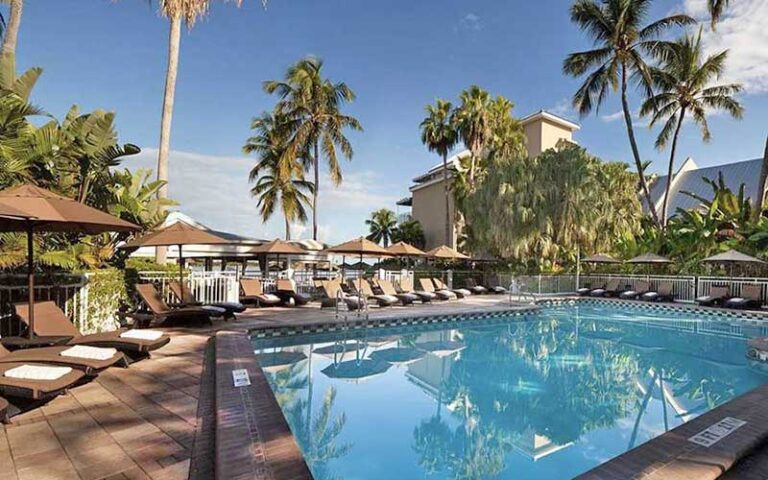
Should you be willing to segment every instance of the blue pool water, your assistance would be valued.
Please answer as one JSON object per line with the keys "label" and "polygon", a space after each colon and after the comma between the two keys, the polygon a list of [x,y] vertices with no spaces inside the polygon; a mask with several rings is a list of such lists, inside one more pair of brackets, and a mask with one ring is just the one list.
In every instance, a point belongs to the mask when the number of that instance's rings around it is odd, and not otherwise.
{"label": "blue pool water", "polygon": [[765,328],[745,326],[738,321],[667,312],[583,305],[546,308],[532,315],[511,317],[500,326],[471,320],[429,328],[406,327],[385,331],[298,336],[254,341],[255,348],[281,407],[316,479],[552,479],[573,477],[767,381],[767,377],[745,359],[746,338],[766,334]]}

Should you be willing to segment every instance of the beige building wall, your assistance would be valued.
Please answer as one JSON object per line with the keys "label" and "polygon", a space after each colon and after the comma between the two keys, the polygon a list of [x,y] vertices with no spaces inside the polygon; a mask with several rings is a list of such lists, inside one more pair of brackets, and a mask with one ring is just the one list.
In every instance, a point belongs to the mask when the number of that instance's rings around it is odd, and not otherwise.
{"label": "beige building wall", "polygon": [[[424,232],[426,250],[445,244],[445,196],[444,183],[441,179],[412,191],[412,217],[421,223]],[[455,249],[456,243],[455,227],[451,229],[448,246]],[[453,198],[449,193],[449,209],[450,218],[454,220],[455,210]]]}
{"label": "beige building wall", "polygon": [[573,141],[573,130],[543,116],[534,120],[523,123],[524,132],[526,137],[526,145],[529,157],[534,157],[547,150],[556,147],[557,143],[561,140]]}

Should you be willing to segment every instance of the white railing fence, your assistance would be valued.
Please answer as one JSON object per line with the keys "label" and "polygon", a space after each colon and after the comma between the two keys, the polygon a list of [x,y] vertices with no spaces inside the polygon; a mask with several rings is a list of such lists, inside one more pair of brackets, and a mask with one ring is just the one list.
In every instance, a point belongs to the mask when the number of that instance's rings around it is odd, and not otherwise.
{"label": "white railing fence", "polygon": [[[203,303],[236,302],[239,296],[239,274],[233,271],[215,272],[200,271],[196,272],[185,273],[184,280],[199,301]],[[168,287],[169,283],[179,279],[178,273],[166,272],[139,272],[139,281],[156,284],[168,302],[178,302]]]}
{"label": "white railing fence", "polygon": [[[635,288],[638,282],[643,281],[649,282],[652,289],[657,289],[661,283],[671,283],[673,293],[677,301],[686,302],[693,302],[697,295],[697,277],[693,276],[658,275],[620,274],[588,274],[579,276],[578,286],[582,287],[599,288],[606,285],[610,280],[618,280],[620,288]],[[545,294],[553,294],[574,293],[577,287],[576,275],[527,275],[513,277],[523,291],[528,293]],[[720,278],[721,282],[725,279]]]}
{"label": "white railing fence", "polygon": [[742,292],[742,288],[747,285],[759,285],[761,290],[761,298],[764,303],[768,300],[768,278],[726,277],[702,276],[697,279],[697,286],[698,296],[702,296],[709,295],[710,289],[714,286],[724,286],[728,287],[730,296],[740,296]]}

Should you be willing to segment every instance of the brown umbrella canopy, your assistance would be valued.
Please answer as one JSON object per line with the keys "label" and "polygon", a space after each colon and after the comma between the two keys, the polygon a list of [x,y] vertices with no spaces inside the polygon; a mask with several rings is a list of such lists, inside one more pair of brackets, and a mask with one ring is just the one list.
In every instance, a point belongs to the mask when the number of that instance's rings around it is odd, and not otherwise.
{"label": "brown umbrella canopy", "polygon": [[756,263],[765,264],[766,262],[755,257],[750,256],[734,250],[728,250],[728,251],[708,257],[702,260],[702,262],[719,263],[735,263],[739,262],[750,263]]}
{"label": "brown umbrella canopy", "polygon": [[645,264],[669,264],[673,263],[671,259],[652,253],[647,253],[635,257],[627,261],[626,263]]}
{"label": "brown umbrella canopy", "polygon": [[0,191],[0,206],[7,207],[22,212],[24,216],[33,217],[31,221],[21,223],[0,218],[0,231],[29,231],[30,222],[33,231],[44,232],[78,232],[90,234],[121,231],[135,231],[141,229],[138,226],[69,198],[56,194],[48,190],[32,185],[24,185]]}
{"label": "brown umbrella canopy", "polygon": [[354,255],[374,257],[391,256],[392,254],[377,244],[363,237],[358,238],[327,249],[323,252],[328,253],[342,255]]}
{"label": "brown umbrella canopy", "polygon": [[425,253],[426,257],[441,259],[457,260],[464,259],[469,259],[471,258],[445,245],[442,245],[431,250]]}
{"label": "brown umbrella canopy", "polygon": [[119,231],[132,231],[141,230],[138,226],[76,201],[33,185],[24,185],[0,191],[0,210],[21,212],[22,218],[17,214],[10,216],[0,216],[0,231],[23,231],[27,233],[29,327],[29,337],[34,336],[34,271],[33,238],[34,232],[78,232],[90,234]]}
{"label": "brown umbrella canopy", "polygon": [[385,250],[394,256],[424,256],[425,252],[405,242],[401,241],[390,246]]}
{"label": "brown umbrella canopy", "polygon": [[33,218],[29,215],[25,213],[10,206],[0,204],[0,217],[5,217],[5,219],[10,220],[28,219]]}
{"label": "brown umbrella canopy", "polygon": [[135,239],[122,246],[122,248],[132,248],[156,246],[173,246],[197,244],[200,245],[223,244],[229,244],[231,241],[218,236],[204,229],[196,227],[182,221],[180,221],[157,230]]}

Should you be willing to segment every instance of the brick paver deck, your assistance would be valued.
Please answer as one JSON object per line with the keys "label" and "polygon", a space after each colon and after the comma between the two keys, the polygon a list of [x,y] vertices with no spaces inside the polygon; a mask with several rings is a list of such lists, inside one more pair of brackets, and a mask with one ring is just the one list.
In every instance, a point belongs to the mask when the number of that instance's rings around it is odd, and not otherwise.
{"label": "brick paver deck", "polygon": [[[197,426],[198,400],[205,348],[210,336],[218,330],[246,331],[257,327],[311,324],[321,322],[335,322],[333,311],[310,307],[292,308],[251,309],[233,322],[215,322],[214,327],[165,330],[173,337],[171,343],[154,353],[152,358],[138,362],[125,369],[113,368],[100,374],[93,382],[75,388],[44,406],[13,418],[10,424],[0,427],[0,480],[95,479],[187,479]],[[505,298],[498,296],[483,296],[455,302],[371,310],[371,319],[420,314],[456,313],[465,311],[510,308]],[[212,465],[198,458],[195,463],[204,473]],[[198,438],[204,443],[211,438]]]}

